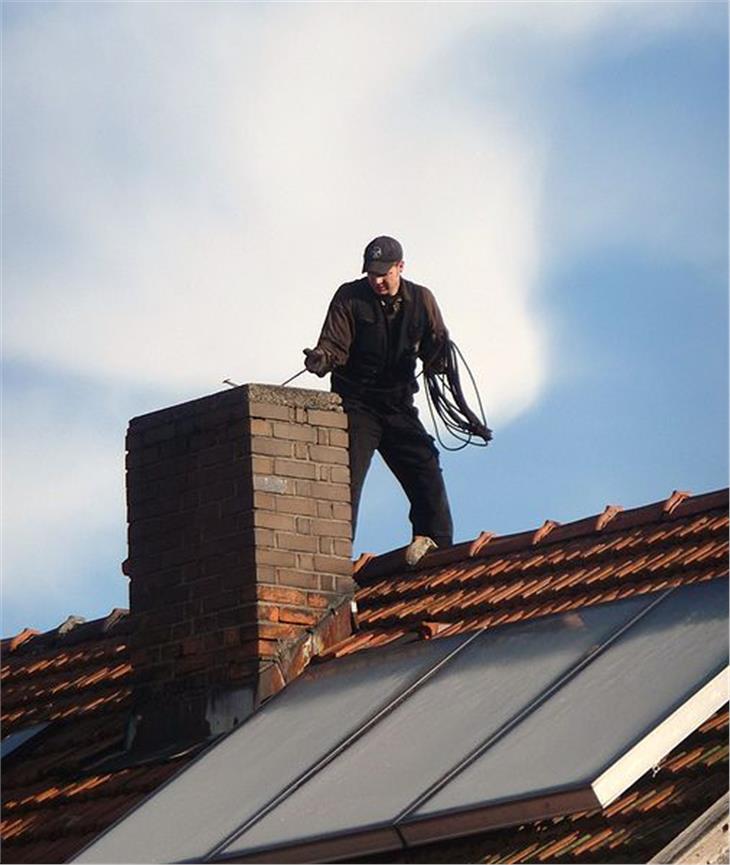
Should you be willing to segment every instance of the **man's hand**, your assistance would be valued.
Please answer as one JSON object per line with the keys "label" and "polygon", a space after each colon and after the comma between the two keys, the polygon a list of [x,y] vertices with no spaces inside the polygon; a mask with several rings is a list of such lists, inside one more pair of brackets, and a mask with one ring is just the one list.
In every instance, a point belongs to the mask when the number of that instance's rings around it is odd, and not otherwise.
{"label": "man's hand", "polygon": [[302,351],[305,355],[305,368],[310,372],[322,377],[328,373],[330,369],[330,365],[329,360],[325,352],[321,349],[309,349],[307,348]]}

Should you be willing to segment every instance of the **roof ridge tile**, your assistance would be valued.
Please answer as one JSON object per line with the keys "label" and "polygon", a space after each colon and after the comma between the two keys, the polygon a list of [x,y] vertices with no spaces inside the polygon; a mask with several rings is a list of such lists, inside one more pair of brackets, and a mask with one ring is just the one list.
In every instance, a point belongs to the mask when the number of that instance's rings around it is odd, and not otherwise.
{"label": "roof ridge tile", "polygon": [[466,558],[479,558],[523,551],[542,543],[553,544],[600,533],[610,527],[610,531],[624,531],[653,523],[660,523],[667,519],[675,519],[726,506],[728,501],[728,488],[693,496],[690,492],[674,490],[668,498],[627,510],[620,505],[608,504],[601,513],[563,524],[548,518],[540,528],[498,536],[488,531],[482,531],[477,538],[426,554],[415,567],[408,568],[405,564],[405,546],[381,554],[363,553],[356,562],[354,569],[359,586],[369,585],[384,577],[392,577],[400,570],[411,572],[458,562]]}
{"label": "roof ridge tile", "polygon": [[25,627],[17,634],[2,640],[2,647],[3,651],[8,651],[13,652],[26,642],[40,633],[39,631],[28,627]]}

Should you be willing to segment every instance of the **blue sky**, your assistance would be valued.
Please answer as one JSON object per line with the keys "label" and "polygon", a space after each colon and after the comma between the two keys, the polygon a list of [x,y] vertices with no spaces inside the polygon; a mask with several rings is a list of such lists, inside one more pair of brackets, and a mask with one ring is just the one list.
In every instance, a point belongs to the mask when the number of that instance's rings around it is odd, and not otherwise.
{"label": "blue sky", "polygon": [[[71,613],[93,618],[126,604],[123,439],[129,417],[219,389],[221,380],[281,382],[301,367],[301,348],[314,342],[330,295],[339,283],[357,276],[362,247],[374,234],[392,233],[404,242],[407,275],[434,288],[453,336],[476,372],[495,438],[490,447],[443,455],[458,540],[485,531],[510,532],[599,512],[608,503],[636,506],[684,488],[701,493],[727,484],[727,9],[724,3],[201,4],[197,3],[4,3],[3,200],[3,634],[54,627]],[[407,502],[383,465],[376,462],[366,484],[355,551],[383,551],[408,541]]]}

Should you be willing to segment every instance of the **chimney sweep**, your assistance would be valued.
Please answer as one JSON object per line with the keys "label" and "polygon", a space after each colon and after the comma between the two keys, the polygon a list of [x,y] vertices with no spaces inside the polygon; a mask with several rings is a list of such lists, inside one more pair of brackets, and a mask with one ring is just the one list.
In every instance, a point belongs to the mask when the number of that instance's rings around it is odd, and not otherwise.
{"label": "chimney sweep", "polygon": [[428,550],[453,544],[453,524],[435,442],[422,425],[412,397],[418,388],[415,372],[417,359],[422,359],[430,406],[436,409],[448,429],[482,437],[486,445],[492,433],[467,407],[460,389],[455,346],[451,342],[432,291],[402,277],[404,266],[402,245],[392,237],[379,236],[365,247],[362,271],[366,276],[342,285],[332,298],[316,348],[304,350],[306,369],[321,377],[331,372],[331,389],[340,395],[349,420],[352,523],[354,536],[361,490],[374,452],[377,448],[409,498],[413,538],[405,553],[408,565],[415,565]]}

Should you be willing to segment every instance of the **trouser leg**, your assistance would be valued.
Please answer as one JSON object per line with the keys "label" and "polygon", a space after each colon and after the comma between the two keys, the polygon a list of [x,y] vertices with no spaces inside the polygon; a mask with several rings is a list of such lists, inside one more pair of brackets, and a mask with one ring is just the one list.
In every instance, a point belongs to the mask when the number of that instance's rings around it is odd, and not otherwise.
{"label": "trouser leg", "polygon": [[382,432],[382,425],[377,415],[366,410],[355,408],[350,408],[346,405],[349,433],[349,456],[352,518],[352,536],[354,541],[361,493],[364,481],[374,453],[380,443]]}
{"label": "trouser leg", "polygon": [[430,537],[440,546],[450,546],[453,542],[453,524],[438,453],[433,440],[421,423],[415,407],[383,417],[383,432],[379,448],[381,455],[402,486],[410,502],[410,518],[414,535],[425,535]]}

